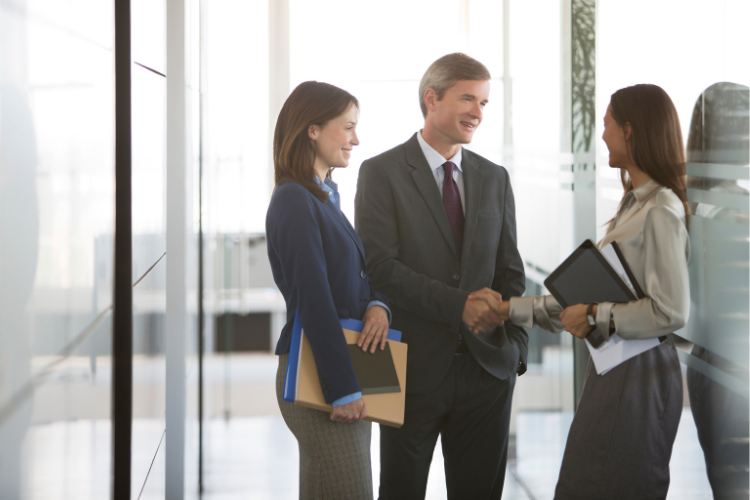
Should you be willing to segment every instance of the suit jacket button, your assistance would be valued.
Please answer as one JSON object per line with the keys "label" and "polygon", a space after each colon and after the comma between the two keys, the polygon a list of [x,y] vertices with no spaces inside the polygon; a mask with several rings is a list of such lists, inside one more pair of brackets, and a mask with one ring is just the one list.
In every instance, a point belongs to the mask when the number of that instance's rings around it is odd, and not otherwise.
{"label": "suit jacket button", "polygon": [[360,274],[361,278],[364,279],[366,278],[366,274],[364,270],[362,270]]}
{"label": "suit jacket button", "polygon": [[453,279],[457,281],[460,279],[460,275],[459,274],[455,274],[454,276],[453,274]]}

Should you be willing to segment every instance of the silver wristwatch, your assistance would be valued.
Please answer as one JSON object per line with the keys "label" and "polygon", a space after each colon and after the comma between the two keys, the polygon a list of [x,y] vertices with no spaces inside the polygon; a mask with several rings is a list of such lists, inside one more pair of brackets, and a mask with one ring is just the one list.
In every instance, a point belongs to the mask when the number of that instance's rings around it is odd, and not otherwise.
{"label": "silver wristwatch", "polygon": [[587,308],[587,320],[590,326],[592,326],[592,327],[596,326],[596,320],[594,316],[593,315],[593,308],[594,304],[589,304]]}

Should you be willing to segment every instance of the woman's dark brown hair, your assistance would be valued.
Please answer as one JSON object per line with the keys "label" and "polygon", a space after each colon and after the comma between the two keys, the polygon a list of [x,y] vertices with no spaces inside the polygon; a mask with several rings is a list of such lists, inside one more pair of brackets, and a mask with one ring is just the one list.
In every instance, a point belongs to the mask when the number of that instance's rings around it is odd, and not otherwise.
{"label": "woman's dark brown hair", "polygon": [[308,128],[313,125],[323,126],[329,121],[343,114],[352,103],[359,108],[359,102],[353,95],[335,86],[325,83],[313,81],[306,81],[297,86],[287,99],[280,112],[275,129],[273,143],[273,153],[275,188],[286,182],[297,182],[314,194],[320,201],[326,202],[329,198],[314,179],[315,174],[314,167],[315,154],[311,140],[308,135]]}
{"label": "woman's dark brown hair", "polygon": [[[656,85],[640,84],[618,90],[611,96],[610,107],[611,116],[622,128],[628,122],[632,128],[629,154],[637,167],[660,185],[668,188],[674,192],[682,202],[685,210],[686,223],[689,227],[689,211],[687,203],[685,155],[679,118],[673,102],[665,91]],[[633,189],[633,183],[624,167],[621,171],[621,180],[626,194]]]}

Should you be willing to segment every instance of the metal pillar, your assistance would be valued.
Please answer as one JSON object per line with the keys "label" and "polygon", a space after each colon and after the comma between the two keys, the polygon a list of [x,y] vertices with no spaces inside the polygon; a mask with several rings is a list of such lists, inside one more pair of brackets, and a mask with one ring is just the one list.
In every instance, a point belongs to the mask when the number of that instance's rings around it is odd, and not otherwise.
{"label": "metal pillar", "polygon": [[[595,101],[596,51],[595,42],[596,0],[570,0],[570,68],[571,72],[570,85],[570,133],[569,137],[572,155],[573,191],[574,242],[576,246],[586,239],[596,240],[596,225],[595,148],[593,138],[595,134]],[[574,361],[575,407],[577,408],[581,397],[589,356],[587,349],[583,341],[574,339]]]}

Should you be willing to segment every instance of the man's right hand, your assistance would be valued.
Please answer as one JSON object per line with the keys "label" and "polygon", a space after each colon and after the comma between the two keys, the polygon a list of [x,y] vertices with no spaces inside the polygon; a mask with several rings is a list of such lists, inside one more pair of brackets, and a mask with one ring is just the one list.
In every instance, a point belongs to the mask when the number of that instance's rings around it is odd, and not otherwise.
{"label": "man's right hand", "polygon": [[497,292],[488,288],[485,288],[472,293],[467,300],[465,304],[462,316],[462,320],[472,332],[476,334],[496,326],[501,326],[503,323],[502,319],[498,316],[488,302],[497,301],[497,303],[502,302],[502,296]]}
{"label": "man's right hand", "polygon": [[343,423],[352,423],[363,420],[367,415],[367,412],[363,397],[346,404],[334,407],[330,417],[332,421]]}
{"label": "man's right hand", "polygon": [[490,307],[503,323],[510,320],[510,305],[508,300],[504,301],[499,293],[486,288],[471,293],[467,298],[471,300],[484,300]]}

